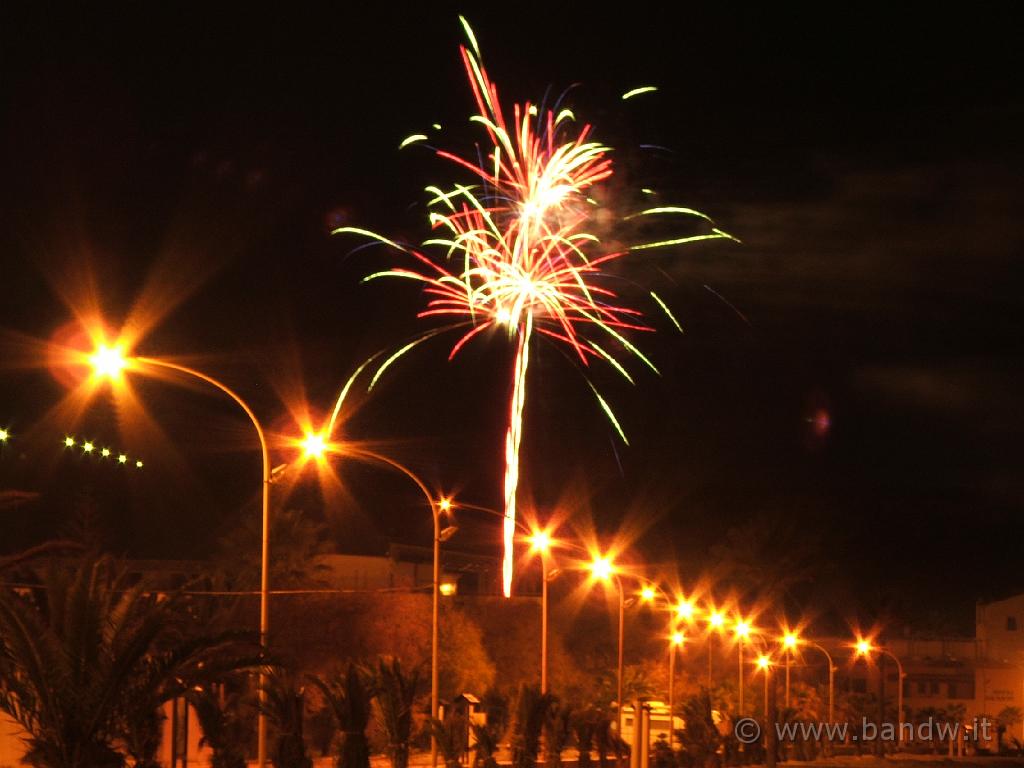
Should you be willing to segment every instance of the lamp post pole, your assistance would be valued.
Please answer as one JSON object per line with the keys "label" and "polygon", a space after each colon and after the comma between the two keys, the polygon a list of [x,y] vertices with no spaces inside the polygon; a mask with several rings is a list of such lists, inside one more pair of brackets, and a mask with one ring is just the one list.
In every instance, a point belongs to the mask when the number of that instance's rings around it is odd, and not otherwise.
{"label": "lamp post pole", "polygon": [[668,693],[668,701],[669,733],[668,740],[670,751],[674,748],[674,713],[675,691],[675,665],[678,646],[677,638],[674,633],[669,644],[669,670]]}
{"label": "lamp post pole", "polygon": [[[404,465],[383,455],[364,449],[352,449],[351,455],[367,458],[383,463],[402,473],[416,485],[425,497],[431,510],[433,525],[432,621],[431,630],[431,717],[437,720],[439,716],[439,612],[440,590],[440,544],[457,530],[453,526],[442,530],[440,514],[450,508],[450,502],[446,499],[438,502],[422,480]],[[431,765],[437,765],[438,747],[436,737],[431,737]]]}
{"label": "lamp post pole", "polygon": [[[439,714],[439,608],[440,586],[440,555],[441,533],[439,512],[437,506],[431,497],[431,509],[433,521],[433,567],[432,590],[432,620],[431,643],[431,717],[436,720]],[[436,767],[438,748],[436,736],[432,735],[431,744],[431,765]]]}
{"label": "lamp post pole", "polygon": [[[621,740],[622,734],[623,714],[624,660],[624,633],[625,611],[625,598],[620,577],[616,575],[615,580],[618,593],[618,644],[617,667],[617,735]],[[635,712],[634,723],[634,730],[636,730],[637,714]]]}
{"label": "lamp post pole", "polygon": [[899,658],[890,650],[880,647],[879,651],[893,659],[897,666],[898,677],[897,686],[897,745],[901,747],[903,740],[903,686],[904,674],[902,664]]}
{"label": "lamp post pole", "polygon": [[738,652],[738,715],[742,718],[744,709],[744,639],[741,635],[737,642]]}
{"label": "lamp post pole", "polygon": [[785,705],[788,710],[791,705],[790,690],[792,654],[790,649],[786,648],[785,652],[786,656],[785,671],[786,669],[785,684]]}
{"label": "lamp post pole", "polygon": [[548,629],[549,587],[548,559],[546,551],[542,549],[541,554],[542,578],[542,586],[541,607],[542,611],[541,632],[541,693],[546,694],[548,690]]}
{"label": "lamp post pole", "polygon": [[713,664],[713,650],[712,646],[713,640],[713,634],[709,633],[708,637],[707,650],[707,688],[709,692],[712,686]]}
{"label": "lamp post pole", "polygon": [[826,658],[828,665],[828,718],[830,723],[834,723],[834,680],[835,666],[831,655],[827,649],[817,643],[808,641],[808,644],[822,653]]}
{"label": "lamp post pole", "polygon": [[[903,689],[904,673],[901,661],[891,650],[883,647],[874,646],[869,640],[860,639],[854,647],[857,655],[870,659],[871,652],[876,651],[881,655],[890,657],[896,663],[898,676],[897,685],[897,746],[902,745],[903,735]],[[879,680],[880,693],[879,700],[880,715],[879,720],[879,728],[884,720],[885,707],[884,696],[885,681],[884,668],[884,659],[880,659]]]}

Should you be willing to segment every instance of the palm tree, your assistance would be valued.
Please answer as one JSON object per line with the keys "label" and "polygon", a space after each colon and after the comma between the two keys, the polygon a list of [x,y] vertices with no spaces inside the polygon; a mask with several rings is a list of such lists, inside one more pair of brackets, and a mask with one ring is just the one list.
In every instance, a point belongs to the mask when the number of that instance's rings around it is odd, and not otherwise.
{"label": "palm tree", "polygon": [[599,768],[608,768],[608,754],[614,745],[614,735],[612,732],[612,720],[605,712],[598,710],[594,724],[593,737],[598,759],[598,764]]}
{"label": "palm tree", "polygon": [[693,763],[697,768],[710,768],[718,765],[720,761],[718,753],[723,741],[712,714],[713,705],[710,692],[703,688],[699,693],[689,697],[683,701],[681,709],[682,718],[685,724],[679,734],[684,751],[692,757]]}
{"label": "palm tree", "polygon": [[381,657],[379,661],[374,683],[374,698],[379,721],[388,739],[387,752],[392,768],[407,768],[413,719],[413,709],[420,677],[419,667],[405,675],[398,659]]}
{"label": "palm tree", "polygon": [[499,746],[500,730],[489,722],[483,724],[471,722],[470,726],[475,742],[473,746],[473,768],[497,768],[498,765],[495,756]]}
{"label": "palm tree", "polygon": [[1021,721],[1022,713],[1020,708],[1012,706],[1008,706],[1001,710],[996,716],[997,732],[997,749],[1001,753],[1007,748],[1004,744],[1004,735],[1008,730]]}
{"label": "palm tree", "polygon": [[242,647],[239,634],[209,638],[198,636],[179,597],[147,593],[142,584],[129,585],[110,558],[88,558],[73,567],[53,567],[27,576],[36,586],[22,590],[0,590],[0,708],[26,731],[27,762],[39,768],[119,768],[125,764],[123,752],[129,753],[137,766],[152,765],[159,742],[160,706],[194,683],[226,669],[242,667],[251,660],[256,645]]}
{"label": "palm tree", "polygon": [[201,743],[212,750],[211,768],[246,768],[245,748],[251,728],[251,723],[242,715],[244,704],[239,694],[226,694],[223,690],[213,686],[198,686],[184,694],[195,712],[203,734]]}
{"label": "palm tree", "polygon": [[265,677],[264,690],[266,699],[258,705],[277,730],[278,739],[271,759],[275,768],[312,768],[312,761],[307,754],[304,739],[304,705],[305,699],[304,688],[299,686],[293,676],[279,667],[273,667]]}
{"label": "palm tree", "polygon": [[550,694],[541,694],[539,687],[524,684],[520,687],[512,729],[511,745],[512,749],[512,765],[516,768],[535,768],[543,726],[549,710],[554,705],[554,697]]}
{"label": "palm tree", "polygon": [[430,730],[444,759],[446,768],[458,768],[462,757],[466,750],[468,744],[467,731],[467,719],[461,711],[453,708],[445,717],[443,721],[432,717],[430,723]]}
{"label": "palm tree", "polygon": [[591,708],[581,712],[577,712],[572,721],[572,728],[575,736],[578,754],[578,768],[591,768],[591,754],[598,717],[597,711]]}
{"label": "palm tree", "polygon": [[310,680],[321,692],[328,706],[332,709],[341,733],[341,741],[336,763],[339,768],[369,768],[369,747],[366,731],[369,722],[372,691],[367,682],[367,674],[359,667],[351,662],[345,671],[326,681],[311,675]]}
{"label": "palm tree", "polygon": [[552,701],[544,723],[545,768],[562,768],[561,754],[568,745],[572,731],[572,709],[569,705],[562,706]]}

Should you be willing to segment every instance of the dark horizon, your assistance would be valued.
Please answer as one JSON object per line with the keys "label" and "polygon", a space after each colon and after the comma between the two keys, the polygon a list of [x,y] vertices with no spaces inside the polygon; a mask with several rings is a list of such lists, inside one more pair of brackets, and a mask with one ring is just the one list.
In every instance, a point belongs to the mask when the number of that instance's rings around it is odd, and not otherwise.
{"label": "dark horizon", "polygon": [[[647,561],[677,561],[685,578],[714,563],[708,550],[744,526],[789,548],[816,543],[823,567],[800,593],[821,604],[844,586],[870,607],[925,625],[971,626],[974,600],[1024,589],[1017,567],[1022,501],[1019,389],[1022,332],[1020,278],[1021,60],[1010,22],[995,15],[893,13],[878,7],[838,21],[779,9],[579,16],[565,7],[508,18],[500,10],[465,10],[506,103],[569,91],[574,110],[615,148],[622,190],[653,186],[670,202],[699,208],[744,242],[700,245],[630,262],[628,276],[664,295],[686,329],[682,337],[666,323],[640,340],[662,373],[639,372],[635,388],[602,373],[597,379],[631,440],[623,447],[575,371],[554,347],[537,347],[527,405],[525,488],[543,510],[585,485],[596,526],[608,541],[624,519],[647,527],[636,551]],[[422,148],[397,149],[404,137],[440,122],[442,142],[464,150],[473,138],[470,94],[460,68],[457,12],[415,9],[390,22],[386,10],[291,18],[156,14],[143,18],[9,18],[4,27],[3,299],[4,369],[0,377],[0,423],[14,434],[0,465],[0,488],[20,482],[50,495],[36,506],[5,512],[5,551],[54,532],[90,492],[108,512],[118,545],[130,552],[176,557],[205,552],[253,500],[258,478],[249,427],[233,405],[208,393],[139,380],[136,392],[162,430],[124,448],[146,458],[146,469],[126,480],[60,453],[61,429],[121,446],[113,405],[103,397],[78,425],[36,424],[64,391],[47,370],[22,370],[23,336],[46,339],[71,318],[57,288],[94,276],[109,320],[121,322],[149,281],[182,299],[141,343],[144,353],[192,358],[236,387],[275,429],[288,427],[281,399],[305,382],[308,398],[322,413],[359,362],[421,329],[415,288],[359,282],[391,257],[328,233],[341,223],[417,240],[425,233],[423,186],[453,171]],[[394,367],[345,429],[356,439],[377,441],[440,488],[492,508],[501,504],[499,460],[511,350],[497,338],[474,345],[449,364],[444,343],[424,347]],[[413,489],[382,471],[345,469],[351,504],[326,511],[341,550],[375,549],[388,540],[427,542],[430,524]],[[659,92],[623,103],[621,93],[650,82]],[[295,504],[319,514],[315,490],[303,487]],[[33,431],[31,451],[19,462],[17,438]]]}

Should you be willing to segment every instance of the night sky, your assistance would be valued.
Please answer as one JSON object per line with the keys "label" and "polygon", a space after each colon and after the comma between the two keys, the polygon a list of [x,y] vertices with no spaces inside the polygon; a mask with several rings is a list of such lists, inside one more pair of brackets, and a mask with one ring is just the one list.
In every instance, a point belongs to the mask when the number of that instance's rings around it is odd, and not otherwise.
{"label": "night sky", "polygon": [[[614,147],[623,205],[642,187],[656,188],[664,201],[699,208],[742,240],[631,258],[628,277],[664,296],[686,329],[637,338],[662,373],[639,372],[636,388],[602,371],[593,375],[631,438],[623,447],[561,349],[540,345],[530,368],[523,484],[542,511],[571,500],[610,538],[621,522],[647,529],[635,547],[650,562],[677,560],[688,577],[713,564],[708,552],[731,528],[768,520],[755,529],[786,546],[795,538],[818,541],[828,568],[865,600],[919,621],[936,613],[960,629],[971,624],[974,600],[1024,588],[1019,555],[1022,532],[1021,285],[1022,63],[1014,24],[987,12],[894,13],[881,5],[811,12],[794,9],[586,12],[576,3],[539,8],[491,4],[465,9],[505,102],[570,91],[567,102]],[[181,356],[229,381],[276,429],[287,429],[285,407],[304,381],[307,399],[321,414],[358,362],[422,329],[415,286],[358,281],[391,259],[328,233],[342,223],[416,241],[425,237],[424,184],[453,179],[452,167],[422,148],[396,149],[403,137],[442,123],[441,145],[465,151],[479,134],[466,122],[473,106],[458,55],[460,10],[430,6],[355,13],[339,3],[321,12],[186,12],[175,6],[104,19],[97,15],[2,19],[2,162],[0,423],[17,435],[0,460],[0,486],[44,491],[36,505],[2,512],[5,551],[61,530],[73,508],[94,504],[106,517],[115,546],[134,555],[200,557],[254,505],[258,479],[250,432],[237,409],[201,390],[135,380],[135,390],[161,431],[134,429],[130,449],[146,457],[146,471],[130,475],[60,453],[64,430],[121,445],[113,404],[101,397],[76,426],[42,419],[64,390],[46,368],[32,368],[30,337],[46,340],[72,317],[62,297],[84,295],[91,274],[112,324],[124,318],[141,295],[169,298],[166,314],[140,345],[146,354]],[[375,442],[440,486],[476,503],[497,508],[511,348],[498,337],[475,344],[450,365],[444,343],[425,346],[396,366],[345,426],[345,435]],[[324,511],[311,488],[299,488],[292,503],[327,518],[345,551],[379,551],[389,539],[429,542],[429,519],[401,479],[348,466],[341,473],[351,498]],[[621,93],[649,83],[659,92],[623,103]]]}

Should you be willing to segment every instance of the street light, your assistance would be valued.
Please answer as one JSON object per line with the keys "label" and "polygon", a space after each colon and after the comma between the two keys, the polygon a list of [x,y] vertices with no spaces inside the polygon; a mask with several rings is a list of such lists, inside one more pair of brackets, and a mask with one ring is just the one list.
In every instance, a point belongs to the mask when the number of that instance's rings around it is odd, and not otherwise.
{"label": "street light", "polygon": [[669,649],[669,670],[668,693],[669,727],[669,737],[668,739],[670,751],[674,748],[674,722],[675,662],[678,649],[685,643],[685,636],[683,632],[677,630],[673,632],[670,638]]}
{"label": "street light", "polygon": [[[828,664],[828,722],[834,722],[834,675],[836,669],[830,652],[819,643],[802,638],[794,632],[788,632],[781,638],[781,644],[787,653],[786,703],[789,707],[789,656],[795,648],[804,645],[813,648],[823,654]],[[869,652],[871,647],[866,641],[862,641],[863,645],[863,653]],[[858,653],[861,647],[858,643]]]}
{"label": "street light", "polygon": [[769,680],[769,675],[772,664],[771,658],[768,655],[762,654],[757,658],[757,668],[763,673],[764,679],[764,708],[766,729],[771,726],[767,723],[768,714]]}
{"label": "street light", "polygon": [[792,632],[786,632],[782,639],[782,643],[785,654],[785,668],[786,672],[785,681],[785,705],[787,709],[790,707],[791,695],[790,697],[791,685],[791,671],[792,653],[799,641],[798,636]]}
{"label": "street light", "polygon": [[588,566],[593,579],[607,584],[614,583],[617,589],[618,603],[618,626],[617,673],[617,735],[621,738],[622,728],[623,690],[624,668],[624,633],[625,599],[621,581],[617,568],[609,556],[595,555]]}
{"label": "street light", "polygon": [[689,623],[693,621],[695,614],[695,606],[690,600],[681,599],[676,606],[676,613],[678,618]]}
{"label": "street light", "polygon": [[541,629],[541,694],[547,693],[548,687],[548,638],[549,582],[556,578],[559,572],[557,569],[549,571],[548,564],[548,558],[552,543],[550,535],[547,530],[535,530],[528,538],[531,547],[531,551],[539,554],[541,560],[542,580],[541,610],[542,614]]}
{"label": "street light", "polygon": [[128,363],[120,347],[116,346],[111,347],[101,343],[89,358],[89,362],[97,378],[105,378],[115,380],[120,378]]}
{"label": "street light", "polygon": [[904,674],[901,661],[893,652],[886,648],[873,645],[870,640],[861,638],[857,641],[855,648],[857,655],[870,659],[870,653],[875,652],[881,655],[887,655],[895,661],[898,673],[897,696],[897,744],[902,744],[903,738],[903,686]]}
{"label": "street light", "polygon": [[300,444],[305,458],[318,461],[323,459],[324,455],[328,448],[328,442],[323,433],[307,432]]}
{"label": "street light", "polygon": [[[198,379],[214,387],[230,398],[243,410],[255,429],[260,444],[262,463],[261,492],[261,515],[260,620],[259,633],[261,649],[266,653],[269,629],[269,493],[271,472],[268,447],[263,427],[248,404],[233,390],[213,377],[189,367],[156,358],[142,357],[126,358],[120,347],[101,344],[88,359],[95,377],[118,381],[125,371],[137,366],[162,368]],[[261,706],[258,715],[257,764],[261,768],[267,764],[267,734],[265,673],[260,670],[258,695]],[[64,443],[69,447],[74,445],[74,438],[68,437]],[[142,468],[142,461],[136,461],[136,468]]]}
{"label": "street light", "polygon": [[708,665],[707,688],[710,693],[713,680],[713,642],[714,632],[721,632],[725,623],[725,617],[723,613],[715,609],[713,609],[708,612],[707,624],[708,622]]}
{"label": "street light", "polygon": [[[433,522],[433,568],[432,591],[431,656],[431,718],[439,720],[439,610],[440,598],[443,593],[440,572],[440,545],[451,538],[459,530],[454,524],[441,528],[441,514],[449,514],[455,505],[449,497],[437,498],[420,478],[407,467],[395,460],[383,455],[366,449],[348,446],[342,453],[349,456],[382,463],[403,474],[415,484],[424,496],[430,508]],[[306,457],[324,461],[326,452],[342,452],[329,441],[329,431],[314,434],[308,433],[298,442]],[[431,739],[432,764],[436,766],[438,746],[435,735]]]}
{"label": "street light", "polygon": [[744,644],[750,635],[751,628],[749,623],[741,619],[736,622],[734,626],[734,633],[737,639],[738,653],[738,714],[742,718],[744,709]]}

